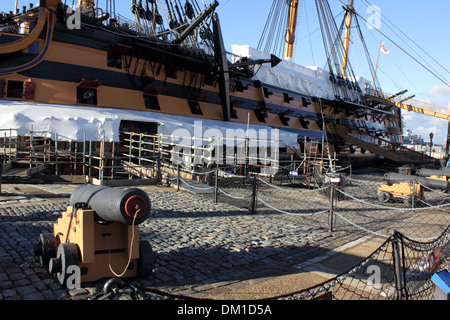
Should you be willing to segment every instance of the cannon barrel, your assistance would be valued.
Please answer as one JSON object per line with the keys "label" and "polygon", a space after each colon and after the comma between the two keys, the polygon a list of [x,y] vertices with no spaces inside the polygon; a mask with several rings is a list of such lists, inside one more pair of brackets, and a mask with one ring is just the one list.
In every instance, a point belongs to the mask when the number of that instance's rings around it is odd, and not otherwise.
{"label": "cannon barrel", "polygon": [[144,191],[135,188],[127,189],[115,189],[111,187],[89,185],[87,184],[75,189],[70,198],[71,207],[77,203],[84,203],[93,210],[102,220],[110,222],[121,222],[128,225],[132,225],[135,217],[134,225],[139,225],[149,217],[151,209],[151,202],[148,196]]}
{"label": "cannon barrel", "polygon": [[438,170],[444,172],[440,174],[444,175],[448,175],[446,174],[450,175],[450,167],[442,167]]}
{"label": "cannon barrel", "polygon": [[450,177],[450,170],[441,170],[443,169],[438,170],[423,168],[418,170],[417,169],[416,175],[420,176],[421,177],[429,177],[434,175],[437,176],[441,176]]}
{"label": "cannon barrel", "polygon": [[448,188],[448,182],[446,181],[433,179],[429,179],[424,177],[420,177],[411,175],[400,174],[396,173],[389,173],[384,176],[384,180],[390,183],[397,183],[413,181],[430,188],[438,189],[443,190],[447,190]]}

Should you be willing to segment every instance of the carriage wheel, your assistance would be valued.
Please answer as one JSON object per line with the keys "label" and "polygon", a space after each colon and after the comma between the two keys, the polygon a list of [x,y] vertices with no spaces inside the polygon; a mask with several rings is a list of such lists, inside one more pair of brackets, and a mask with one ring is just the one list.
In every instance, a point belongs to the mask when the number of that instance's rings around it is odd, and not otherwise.
{"label": "carriage wheel", "polygon": [[79,260],[79,254],[78,245],[71,243],[61,243],[58,247],[56,258],[51,258],[49,262],[49,273],[55,273],[60,284],[64,286],[65,285],[69,275],[73,273],[68,274],[68,268],[71,266],[78,266]]}

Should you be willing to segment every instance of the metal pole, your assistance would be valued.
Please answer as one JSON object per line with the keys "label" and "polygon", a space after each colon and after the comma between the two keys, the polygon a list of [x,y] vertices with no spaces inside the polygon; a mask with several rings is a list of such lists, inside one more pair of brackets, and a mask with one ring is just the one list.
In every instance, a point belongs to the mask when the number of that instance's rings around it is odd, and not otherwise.
{"label": "metal pole", "polygon": [[85,168],[86,164],[86,133],[84,133],[83,140],[83,168],[82,172],[83,176],[85,176],[85,172],[86,172]]}
{"label": "metal pole", "polygon": [[214,189],[215,203],[218,203],[218,168],[216,168],[215,173],[215,184]]}
{"label": "metal pole", "polygon": [[3,149],[4,157],[3,162],[7,163],[6,162],[7,156],[7,134],[5,130],[4,135],[4,151]]}
{"label": "metal pole", "polygon": [[398,231],[394,230],[394,233],[392,241],[393,249],[393,256],[394,272],[395,278],[396,296],[397,300],[402,300],[404,299],[403,292],[403,283],[402,278],[403,280],[402,269],[401,254],[400,249],[401,251],[400,244],[400,235]]}
{"label": "metal pole", "polygon": [[[12,147],[12,129],[10,128],[9,140],[8,141],[9,153],[8,160],[11,161]],[[17,143],[16,145],[16,156],[17,154]],[[5,134],[5,140],[6,138],[6,132]],[[5,147],[6,149],[6,144]]]}
{"label": "metal pole", "polygon": [[141,163],[142,149],[142,134],[143,136],[142,132],[139,136],[139,150],[138,154],[139,154],[138,162],[138,166],[141,167]]}
{"label": "metal pole", "polygon": [[432,155],[432,151],[433,141],[434,134],[432,133],[430,133],[430,155],[429,155],[431,159]]}
{"label": "metal pole", "polygon": [[[9,161],[11,161],[12,153],[12,130],[10,127],[9,143]],[[17,146],[18,138],[17,136],[16,138],[16,142],[15,146],[16,152],[16,157],[17,159],[18,144]]]}
{"label": "metal pole", "polygon": [[74,141],[74,149],[75,147],[74,153],[75,157],[74,162],[74,170],[73,170],[75,175],[77,175],[77,169],[78,165],[77,167],[78,157],[78,141]]}
{"label": "metal pole", "polygon": [[251,209],[251,213],[254,214],[256,213],[256,207],[257,189],[257,184],[256,175],[253,176],[252,187],[252,198]]}
{"label": "metal pole", "polygon": [[177,191],[181,190],[180,189],[180,164],[177,164]]}
{"label": "metal pole", "polygon": [[31,170],[32,166],[33,149],[33,126],[31,127],[30,136],[30,142],[29,149],[30,147],[29,154],[29,167]]}
{"label": "metal pole", "polygon": [[67,142],[69,143],[69,167],[71,170],[72,172],[73,166],[73,162],[72,147],[72,141]]}
{"label": "metal pole", "polygon": [[55,133],[55,162],[56,164],[55,169],[55,173],[57,177],[58,175],[58,142],[57,133]]}
{"label": "metal pole", "polygon": [[90,140],[89,143],[89,158],[88,162],[89,166],[88,173],[89,179],[91,178],[92,168],[92,140]]}
{"label": "metal pole", "polygon": [[156,166],[156,180],[160,182],[162,178],[161,169],[161,148],[162,140],[161,138],[158,142],[158,149],[156,161],[157,161]]}
{"label": "metal pole", "polygon": [[330,201],[329,220],[329,232],[333,232],[334,230],[334,211],[335,207],[334,206],[335,198],[334,193],[335,195],[335,188],[333,184],[331,184],[330,187]]}
{"label": "metal pole", "polygon": [[100,173],[99,171],[100,179],[100,184],[103,185],[104,174],[105,160],[105,136],[103,136],[103,139],[101,143],[101,151],[100,168]]}
{"label": "metal pole", "polygon": [[[132,147],[133,137],[133,133],[130,132],[129,135],[130,138],[128,139],[130,140],[129,143],[129,164],[131,168],[132,166],[131,158],[132,154]],[[129,172],[128,178],[131,179],[132,177],[132,175],[130,171]]]}
{"label": "metal pole", "polygon": [[115,143],[114,141],[110,142],[112,143],[112,147],[111,164],[111,180],[115,179],[114,178],[115,164]]}

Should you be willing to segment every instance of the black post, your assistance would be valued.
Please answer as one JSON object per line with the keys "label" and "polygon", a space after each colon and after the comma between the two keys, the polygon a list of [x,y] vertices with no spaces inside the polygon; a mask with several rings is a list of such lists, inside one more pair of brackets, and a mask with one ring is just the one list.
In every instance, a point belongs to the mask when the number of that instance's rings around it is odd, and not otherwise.
{"label": "black post", "polygon": [[[162,181],[161,166],[161,145],[159,141],[158,143],[158,149],[156,161],[156,178],[158,182],[160,182]],[[156,143],[155,139],[154,142],[155,143]],[[131,140],[131,135],[130,138]],[[131,146],[129,147],[131,148]],[[130,150],[131,153],[131,149]]]}
{"label": "black post", "polygon": [[256,175],[253,176],[252,189],[252,196],[251,209],[251,213],[254,214],[256,213],[256,206],[257,188],[257,184]]}
{"label": "black post", "polygon": [[400,235],[398,231],[394,230],[394,233],[392,241],[393,249],[393,256],[394,272],[395,278],[396,296],[397,300],[402,300],[404,299],[403,290],[403,283],[402,278],[403,280],[402,267],[401,251],[400,242]]}
{"label": "black post", "polygon": [[218,171],[219,171],[216,167],[215,174],[215,184],[214,189],[215,203],[218,203]]}
{"label": "black post", "polygon": [[180,191],[180,164],[177,164],[177,191]]}
{"label": "black post", "polygon": [[180,164],[177,164],[177,191],[181,190],[180,189]]}
{"label": "black post", "polygon": [[329,232],[333,232],[334,224],[334,212],[335,192],[335,188],[333,184],[330,184],[330,201],[329,220]]}

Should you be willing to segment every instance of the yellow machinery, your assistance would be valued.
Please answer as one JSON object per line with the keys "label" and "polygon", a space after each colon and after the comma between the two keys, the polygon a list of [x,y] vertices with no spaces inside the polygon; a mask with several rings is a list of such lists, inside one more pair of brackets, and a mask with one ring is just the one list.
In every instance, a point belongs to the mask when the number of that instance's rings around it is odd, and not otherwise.
{"label": "yellow machinery", "polygon": [[151,204],[147,194],[138,189],[118,189],[102,186],[84,185],[75,190],[70,199],[70,205],[54,225],[53,233],[41,234],[39,238],[39,242],[35,247],[35,255],[39,257],[41,267],[49,267],[49,272],[56,274],[59,282],[63,286],[68,284],[68,279],[78,270],[80,283],[88,282],[110,277],[147,277],[151,275],[155,258],[150,243],[146,240],[139,240],[139,225],[150,216]]}
{"label": "yellow machinery", "polygon": [[413,199],[418,199],[422,200],[424,199],[422,186],[418,183],[414,183],[412,180],[408,182],[396,183],[395,184],[387,183],[381,185],[378,190],[378,199],[383,202],[387,203],[387,202],[400,200],[403,201],[406,206],[411,206]]}
{"label": "yellow machinery", "polygon": [[407,206],[411,206],[413,200],[417,199],[420,200],[424,200],[424,187],[448,191],[448,175],[450,176],[450,172],[448,173],[443,170],[419,169],[415,175],[392,173],[386,174],[384,178],[385,183],[380,186],[378,190],[378,199],[383,202],[402,200]]}

